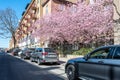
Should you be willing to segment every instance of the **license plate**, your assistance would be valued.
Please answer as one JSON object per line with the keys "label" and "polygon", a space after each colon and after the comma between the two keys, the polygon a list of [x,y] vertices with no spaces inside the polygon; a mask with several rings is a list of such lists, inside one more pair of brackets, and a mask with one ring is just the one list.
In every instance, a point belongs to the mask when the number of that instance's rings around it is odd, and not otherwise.
{"label": "license plate", "polygon": [[48,57],[56,57],[56,55],[48,55]]}

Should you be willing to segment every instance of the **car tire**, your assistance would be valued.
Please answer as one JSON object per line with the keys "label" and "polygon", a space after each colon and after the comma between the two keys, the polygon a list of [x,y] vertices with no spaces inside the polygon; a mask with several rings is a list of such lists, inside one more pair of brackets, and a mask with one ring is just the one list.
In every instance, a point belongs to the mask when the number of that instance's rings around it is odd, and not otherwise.
{"label": "car tire", "polygon": [[60,65],[60,63],[59,62],[55,62],[56,65]]}
{"label": "car tire", "polygon": [[30,61],[33,62],[33,58],[31,57],[30,56]]}
{"label": "car tire", "polygon": [[40,59],[38,57],[37,62],[37,64],[40,65],[41,63]]}
{"label": "car tire", "polygon": [[66,69],[66,73],[68,78],[68,80],[78,80],[78,79],[75,74],[75,69],[74,65],[68,65]]}
{"label": "car tire", "polygon": [[23,59],[23,56],[21,54],[21,59]]}

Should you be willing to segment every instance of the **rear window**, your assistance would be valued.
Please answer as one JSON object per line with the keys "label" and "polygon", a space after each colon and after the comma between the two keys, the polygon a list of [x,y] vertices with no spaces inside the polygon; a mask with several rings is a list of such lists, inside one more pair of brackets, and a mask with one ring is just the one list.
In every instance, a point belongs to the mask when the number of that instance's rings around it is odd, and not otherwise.
{"label": "rear window", "polygon": [[36,49],[32,48],[30,49],[28,50],[30,51],[34,51]]}
{"label": "rear window", "polygon": [[42,48],[39,48],[34,51],[38,52],[42,52]]}
{"label": "rear window", "polygon": [[50,48],[45,48],[45,52],[54,52],[54,50]]}

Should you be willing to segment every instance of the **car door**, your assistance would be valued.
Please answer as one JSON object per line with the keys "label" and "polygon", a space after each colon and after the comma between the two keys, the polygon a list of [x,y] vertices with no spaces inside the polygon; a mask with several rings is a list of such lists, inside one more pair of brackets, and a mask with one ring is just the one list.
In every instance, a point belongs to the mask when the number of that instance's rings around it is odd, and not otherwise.
{"label": "car door", "polygon": [[88,59],[85,59],[84,62],[79,62],[78,65],[79,69],[78,70],[79,72],[78,73],[80,78],[82,79],[85,78],[83,79],[94,80],[110,80],[109,77],[109,69],[110,67],[108,65],[104,64],[104,60],[106,60],[107,59],[109,55],[113,50],[112,48],[102,48],[98,49],[94,51],[88,55]]}
{"label": "car door", "polygon": [[111,55],[112,55],[112,58],[108,59],[110,60],[105,60],[104,63],[109,65],[110,67],[110,71],[109,69],[110,73],[110,77],[109,75],[110,79],[111,80],[120,80],[120,47],[116,47],[114,51]]}
{"label": "car door", "polygon": [[32,56],[35,60],[36,61],[38,49],[35,49],[34,55],[33,53]]}
{"label": "car door", "polygon": [[36,58],[42,58],[42,53],[43,49],[41,48],[39,48],[36,52]]}
{"label": "car door", "polygon": [[31,57],[34,58],[35,58],[35,54],[36,50],[35,50],[31,52]]}

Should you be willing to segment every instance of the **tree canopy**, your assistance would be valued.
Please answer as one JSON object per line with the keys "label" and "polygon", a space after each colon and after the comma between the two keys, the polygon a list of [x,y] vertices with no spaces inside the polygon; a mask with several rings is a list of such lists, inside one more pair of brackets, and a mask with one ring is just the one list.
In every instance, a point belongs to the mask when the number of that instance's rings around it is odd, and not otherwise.
{"label": "tree canopy", "polygon": [[98,0],[94,3],[89,5],[84,2],[78,2],[76,5],[75,3],[76,9],[73,13],[71,10],[71,7],[70,7],[63,11],[57,12],[56,13],[45,16],[42,18],[38,20],[31,26],[32,28],[37,27],[36,31],[32,34],[35,36],[40,38],[38,39],[49,39],[53,41],[61,41],[59,42],[67,41],[69,43],[73,43],[75,41],[83,42],[84,43],[89,42],[95,39],[96,36],[97,38],[101,35],[107,34],[112,29],[113,25],[113,1],[111,0]]}

